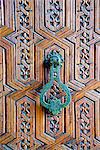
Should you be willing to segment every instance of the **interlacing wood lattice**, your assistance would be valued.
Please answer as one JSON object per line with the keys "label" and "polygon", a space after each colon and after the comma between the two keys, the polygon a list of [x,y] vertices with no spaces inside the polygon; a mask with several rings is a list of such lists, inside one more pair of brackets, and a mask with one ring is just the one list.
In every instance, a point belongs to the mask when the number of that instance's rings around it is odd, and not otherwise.
{"label": "interlacing wood lattice", "polygon": [[[100,0],[0,0],[0,149],[3,150],[100,150]],[[57,115],[53,115],[47,110],[40,105],[40,96],[41,90],[46,83],[50,80],[50,75],[49,77],[50,70],[44,66],[44,59],[53,50],[61,54],[64,59],[64,62],[62,66],[60,76],[63,83],[67,84],[70,90],[72,98],[71,103]],[[64,99],[64,93],[55,82],[48,92],[46,96],[47,97],[51,95],[62,97],[62,102]]]}

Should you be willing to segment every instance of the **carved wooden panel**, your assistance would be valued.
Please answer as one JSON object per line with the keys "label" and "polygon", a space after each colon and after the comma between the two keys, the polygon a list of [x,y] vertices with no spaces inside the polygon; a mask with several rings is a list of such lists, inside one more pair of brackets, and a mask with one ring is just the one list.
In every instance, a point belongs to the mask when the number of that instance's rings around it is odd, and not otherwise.
{"label": "carved wooden panel", "polygon": [[[98,0],[0,0],[0,149],[3,150],[56,150],[100,150],[100,1]],[[50,81],[50,69],[45,66],[44,62],[45,58],[51,51],[55,51],[60,54],[65,59],[60,72],[61,81],[69,87],[71,94],[71,103],[58,114],[53,116],[48,110],[41,106],[40,99],[41,90],[45,84]],[[50,90],[46,93],[46,97],[58,95],[62,97],[62,102],[64,101],[63,94],[57,82],[54,82]]]}

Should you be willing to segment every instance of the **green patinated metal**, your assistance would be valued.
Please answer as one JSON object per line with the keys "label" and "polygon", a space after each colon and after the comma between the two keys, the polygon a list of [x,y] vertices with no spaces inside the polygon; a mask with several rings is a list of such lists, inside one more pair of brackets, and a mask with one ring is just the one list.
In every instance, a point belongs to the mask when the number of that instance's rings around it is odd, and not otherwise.
{"label": "green patinated metal", "polygon": [[[63,108],[64,108],[70,103],[71,99],[71,97],[69,89],[68,89],[67,85],[63,84],[60,79],[60,69],[62,66],[62,64],[64,61],[61,55],[62,54],[60,54],[55,51],[51,51],[48,55],[46,59],[45,58],[45,62],[49,67],[50,65],[50,81],[45,85],[41,91],[40,98],[41,105],[45,107],[47,109],[54,115],[59,114],[62,109]],[[59,88],[61,88],[66,94],[65,98],[65,102],[63,103],[62,104],[61,99],[56,98],[58,97],[53,96],[47,100],[45,100],[45,96],[47,92],[53,85],[54,81],[55,81],[59,84]]]}

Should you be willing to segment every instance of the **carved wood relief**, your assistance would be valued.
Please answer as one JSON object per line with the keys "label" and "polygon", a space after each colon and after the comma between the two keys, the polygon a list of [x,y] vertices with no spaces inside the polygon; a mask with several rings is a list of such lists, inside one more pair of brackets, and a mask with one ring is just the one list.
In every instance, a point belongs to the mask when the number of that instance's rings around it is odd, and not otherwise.
{"label": "carved wood relief", "polygon": [[[44,149],[53,150],[59,149],[60,150],[100,150],[100,18],[100,4],[99,0],[0,0],[0,150],[40,150]],[[53,115],[43,107],[40,105],[40,94],[43,87],[50,79],[50,70],[45,66],[44,62],[45,58],[51,51],[55,51],[60,54],[61,54],[64,59],[60,74],[62,82],[68,85],[72,98],[70,105],[65,108],[57,115]],[[55,81],[46,96],[59,94],[62,94],[58,85]],[[63,97],[61,101],[64,101]]]}

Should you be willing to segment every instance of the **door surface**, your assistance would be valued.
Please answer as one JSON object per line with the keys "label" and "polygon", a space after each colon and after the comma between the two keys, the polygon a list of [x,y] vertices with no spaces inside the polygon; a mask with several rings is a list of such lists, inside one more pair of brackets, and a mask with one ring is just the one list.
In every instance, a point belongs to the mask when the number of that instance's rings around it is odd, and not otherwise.
{"label": "door surface", "polygon": [[[0,150],[40,150],[44,149],[53,150],[100,150],[100,74],[100,0],[0,0]],[[40,104],[41,89],[50,81],[50,70],[44,64],[45,57],[52,51],[55,51],[63,56],[64,62],[61,69],[60,74],[61,81],[68,86],[71,94],[71,103],[59,113],[55,115],[52,114]],[[54,83],[52,87],[50,87],[49,94],[56,94],[59,89],[58,83]]]}

